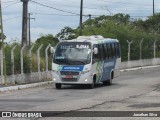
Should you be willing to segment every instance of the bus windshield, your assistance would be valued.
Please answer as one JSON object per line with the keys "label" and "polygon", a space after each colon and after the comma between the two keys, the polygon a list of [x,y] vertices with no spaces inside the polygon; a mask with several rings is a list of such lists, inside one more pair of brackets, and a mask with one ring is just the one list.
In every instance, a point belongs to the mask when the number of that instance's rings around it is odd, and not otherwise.
{"label": "bus windshield", "polygon": [[67,65],[82,65],[89,64],[91,60],[91,47],[90,43],[84,42],[86,43],[78,42],[63,42],[59,44],[56,49],[54,57],[54,63],[58,64]]}

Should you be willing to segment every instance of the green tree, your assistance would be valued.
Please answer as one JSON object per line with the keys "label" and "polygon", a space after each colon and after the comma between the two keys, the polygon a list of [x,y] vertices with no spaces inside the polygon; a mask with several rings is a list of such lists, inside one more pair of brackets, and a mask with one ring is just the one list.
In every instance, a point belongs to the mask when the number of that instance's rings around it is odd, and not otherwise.
{"label": "green tree", "polygon": [[77,37],[77,35],[74,29],[73,29],[69,27],[65,27],[60,31],[62,32],[60,32],[55,36],[60,40],[68,40],[73,39]]}

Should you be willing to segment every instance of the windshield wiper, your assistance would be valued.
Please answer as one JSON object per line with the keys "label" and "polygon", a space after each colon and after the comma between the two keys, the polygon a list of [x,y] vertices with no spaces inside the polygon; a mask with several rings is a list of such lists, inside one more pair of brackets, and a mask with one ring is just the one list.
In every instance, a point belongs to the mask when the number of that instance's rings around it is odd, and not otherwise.
{"label": "windshield wiper", "polygon": [[71,65],[71,64],[68,59],[58,60],[58,62],[56,58],[55,61],[55,62],[59,64],[65,63],[66,64]]}
{"label": "windshield wiper", "polygon": [[74,60],[73,62],[79,62],[83,64],[86,64],[86,62],[78,60]]}

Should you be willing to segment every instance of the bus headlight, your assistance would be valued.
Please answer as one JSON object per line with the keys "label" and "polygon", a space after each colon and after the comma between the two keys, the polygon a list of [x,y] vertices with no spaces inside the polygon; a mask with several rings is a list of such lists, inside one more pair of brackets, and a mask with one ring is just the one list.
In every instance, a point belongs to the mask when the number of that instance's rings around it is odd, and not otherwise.
{"label": "bus headlight", "polygon": [[53,81],[56,81],[55,77],[54,79],[53,77]]}
{"label": "bus headlight", "polygon": [[85,79],[85,82],[89,81],[87,80],[89,79]]}

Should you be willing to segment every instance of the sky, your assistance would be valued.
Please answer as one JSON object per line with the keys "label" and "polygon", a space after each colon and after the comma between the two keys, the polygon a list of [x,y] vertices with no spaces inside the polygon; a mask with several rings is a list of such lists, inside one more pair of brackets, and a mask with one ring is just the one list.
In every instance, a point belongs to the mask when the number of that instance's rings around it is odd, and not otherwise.
{"label": "sky", "polygon": [[[35,18],[30,20],[31,22],[31,41],[33,42],[38,38],[43,35],[52,34],[55,36],[58,33],[66,26],[68,26],[72,28],[76,28],[79,24],[80,2],[82,0],[30,0],[28,4],[28,12],[31,13],[31,18]],[[153,15],[153,0],[83,0],[83,15],[87,15],[91,14],[92,15],[92,19],[101,15],[113,15],[117,13],[121,13],[128,14],[133,18],[139,18],[146,19],[148,15],[149,16]],[[22,30],[22,4],[21,0],[1,0],[2,7],[3,27],[4,34],[6,35],[6,42],[11,43],[15,40],[17,40],[17,42],[21,42]],[[156,13],[160,12],[160,0],[154,0],[155,2],[155,13]],[[83,16],[83,21],[87,20],[90,17],[86,16]]]}

